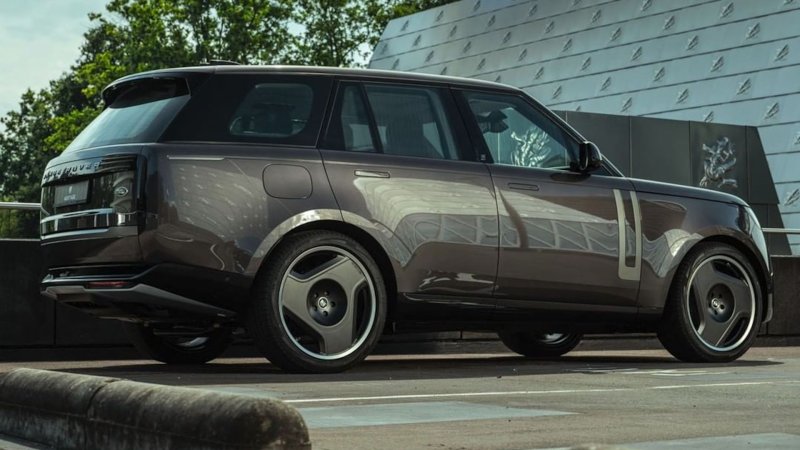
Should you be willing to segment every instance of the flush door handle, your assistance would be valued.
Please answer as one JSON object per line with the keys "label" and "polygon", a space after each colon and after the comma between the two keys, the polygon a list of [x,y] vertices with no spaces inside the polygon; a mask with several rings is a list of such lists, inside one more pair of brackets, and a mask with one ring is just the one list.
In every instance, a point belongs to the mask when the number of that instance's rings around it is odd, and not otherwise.
{"label": "flush door handle", "polygon": [[360,170],[355,170],[355,177],[382,178],[390,178],[390,173],[382,171]]}
{"label": "flush door handle", "polygon": [[508,183],[508,187],[511,189],[520,190],[535,191],[539,191],[539,186],[535,184],[521,183],[517,183],[511,182],[513,183]]}

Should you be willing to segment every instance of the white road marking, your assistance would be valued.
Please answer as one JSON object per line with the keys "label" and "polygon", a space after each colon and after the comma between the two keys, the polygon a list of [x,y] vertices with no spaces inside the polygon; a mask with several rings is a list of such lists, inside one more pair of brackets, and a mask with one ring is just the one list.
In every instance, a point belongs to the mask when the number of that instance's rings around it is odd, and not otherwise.
{"label": "white road marking", "polygon": [[283,402],[292,404],[313,403],[347,402],[358,401],[387,400],[427,399],[450,398],[508,396],[535,395],[566,394],[604,393],[656,390],[677,389],[710,388],[747,386],[776,385],[800,383],[800,381],[786,380],[788,381],[764,381],[742,382],[700,384],[652,386],[639,388],[605,388],[583,389],[539,390],[509,391],[467,392],[455,393],[423,394],[406,394],[396,395],[340,397],[296,399],[282,399]]}
{"label": "white road marking", "polygon": [[647,375],[673,377],[694,376],[709,376],[727,374],[732,373],[728,371],[710,371],[698,369],[664,369],[642,370],[635,368],[590,368],[583,369],[568,369],[569,372],[600,374],[614,374],[637,375]]}
{"label": "white road marking", "polygon": [[571,415],[572,412],[510,407],[454,401],[415,402],[350,405],[335,405],[297,408],[310,428],[325,428],[425,423],[459,421],[541,417]]}

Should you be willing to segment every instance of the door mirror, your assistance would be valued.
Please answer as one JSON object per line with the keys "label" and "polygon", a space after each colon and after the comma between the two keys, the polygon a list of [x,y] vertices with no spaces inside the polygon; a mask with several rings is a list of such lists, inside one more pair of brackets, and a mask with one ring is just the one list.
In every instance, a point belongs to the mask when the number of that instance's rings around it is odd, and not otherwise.
{"label": "door mirror", "polygon": [[603,160],[602,154],[601,154],[597,145],[590,141],[582,141],[579,146],[579,160],[577,164],[573,163],[573,170],[584,173],[593,171],[601,167]]}

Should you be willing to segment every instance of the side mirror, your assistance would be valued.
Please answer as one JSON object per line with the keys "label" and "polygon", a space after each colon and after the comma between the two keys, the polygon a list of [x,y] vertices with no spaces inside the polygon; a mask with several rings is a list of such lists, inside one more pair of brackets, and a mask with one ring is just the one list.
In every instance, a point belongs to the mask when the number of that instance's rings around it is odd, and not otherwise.
{"label": "side mirror", "polygon": [[602,154],[601,154],[597,145],[590,141],[582,141],[579,146],[579,160],[577,166],[573,168],[578,171],[584,173],[593,171],[601,167],[603,160]]}

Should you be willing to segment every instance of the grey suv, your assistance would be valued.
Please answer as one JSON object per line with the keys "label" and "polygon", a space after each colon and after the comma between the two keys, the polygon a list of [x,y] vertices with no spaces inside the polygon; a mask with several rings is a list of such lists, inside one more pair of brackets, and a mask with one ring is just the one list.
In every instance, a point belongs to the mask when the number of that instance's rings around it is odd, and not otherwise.
{"label": "grey suv", "polygon": [[740,199],[720,192],[625,178],[572,128],[517,88],[482,81],[394,72],[302,67],[207,66],[146,72],[122,78],[104,89],[105,109],[46,170],[43,177],[41,233],[48,271],[41,285],[45,295],[99,317],[122,320],[135,346],[154,359],[170,363],[203,363],[222,354],[236,330],[245,329],[269,361],[289,371],[326,372],[346,370],[367,356],[383,334],[408,330],[494,330],[511,350],[529,357],[554,357],[570,351],[587,332],[656,332],[670,353],[685,361],[732,361],[744,353],[771,312],[771,272],[763,234],[751,209]]}

